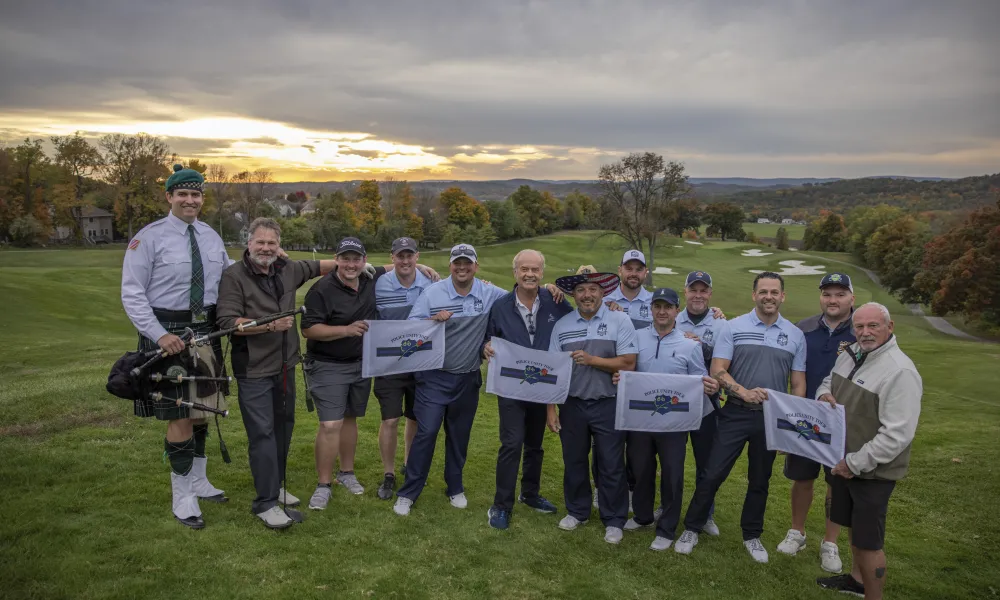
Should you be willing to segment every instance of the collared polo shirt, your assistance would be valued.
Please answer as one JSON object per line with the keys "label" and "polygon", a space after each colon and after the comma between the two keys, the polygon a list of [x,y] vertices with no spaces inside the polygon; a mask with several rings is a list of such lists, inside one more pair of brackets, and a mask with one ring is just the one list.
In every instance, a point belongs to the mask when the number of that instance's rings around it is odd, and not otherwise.
{"label": "collared polo shirt", "polygon": [[381,320],[404,320],[408,318],[411,308],[426,288],[430,286],[433,282],[417,269],[415,273],[415,280],[407,289],[400,282],[394,269],[378,279],[375,286],[376,306]]}
{"label": "collared polo shirt", "polygon": [[716,319],[710,307],[706,314],[697,325],[691,318],[686,308],[678,314],[676,321],[676,328],[683,332],[692,333],[698,336],[701,342],[702,350],[706,368],[710,365],[715,345],[721,326],[726,323],[726,319]]}
{"label": "collared polo shirt", "polygon": [[[306,314],[301,317],[301,327],[303,331],[317,324],[333,326],[345,326],[360,320],[369,320],[377,318],[375,289],[378,279],[387,273],[383,267],[375,267],[376,273],[374,281],[363,274],[358,277],[359,286],[356,290],[344,284],[337,275],[336,271],[329,273],[313,285],[307,293],[305,298]],[[356,362],[361,360],[363,346],[362,337],[348,337],[329,341],[307,340],[307,358],[325,362]]]}
{"label": "collared polo shirt", "polygon": [[[624,312],[612,311],[602,304],[596,314],[589,320],[583,318],[577,309],[562,317],[554,326],[551,336],[549,351],[558,352],[581,350],[599,358],[610,358],[630,354],[638,354],[636,332],[629,318]],[[570,387],[569,396],[587,400],[613,397],[617,392],[612,382],[612,374],[593,367],[574,363]]]}
{"label": "collared polo shirt", "polygon": [[636,332],[638,352],[637,363],[637,371],[668,374],[681,374],[707,376],[707,371],[704,365],[701,344],[686,337],[675,325],[671,332],[661,337],[653,326],[649,327]]}
{"label": "collared polo shirt", "polygon": [[728,371],[735,381],[747,389],[764,388],[786,392],[791,371],[805,372],[807,355],[804,335],[800,329],[780,315],[775,323],[766,326],[757,316],[756,309],[725,323],[720,329],[714,352],[714,358],[727,359],[731,361]]}
{"label": "collared polo shirt", "polygon": [[605,297],[605,301],[614,301],[621,307],[623,312],[630,318],[634,329],[639,330],[650,325],[652,321],[651,300],[652,302],[652,292],[642,287],[641,287],[635,299],[629,300],[622,291],[622,286],[620,285],[611,293]]}

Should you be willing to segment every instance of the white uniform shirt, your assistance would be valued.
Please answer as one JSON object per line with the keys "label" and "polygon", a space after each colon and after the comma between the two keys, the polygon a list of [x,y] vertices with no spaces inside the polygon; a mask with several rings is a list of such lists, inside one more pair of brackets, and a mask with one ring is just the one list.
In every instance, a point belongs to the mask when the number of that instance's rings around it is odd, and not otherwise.
{"label": "white uniform shirt", "polygon": [[[181,311],[190,309],[191,257],[188,224],[171,213],[165,218],[150,224],[138,232],[129,244],[124,256],[121,295],[125,311],[132,323],[142,335],[155,342],[167,332],[154,315],[152,308]],[[216,305],[219,284],[223,270],[235,261],[228,258],[222,238],[208,225],[196,219],[193,224],[201,256],[204,276],[204,306]]]}

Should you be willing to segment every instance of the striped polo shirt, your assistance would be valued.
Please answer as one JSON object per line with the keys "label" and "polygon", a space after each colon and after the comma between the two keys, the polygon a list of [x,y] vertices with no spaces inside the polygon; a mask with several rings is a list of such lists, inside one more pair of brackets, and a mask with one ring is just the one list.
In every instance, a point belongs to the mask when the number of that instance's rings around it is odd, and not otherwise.
{"label": "striped polo shirt", "polygon": [[652,321],[651,300],[652,302],[652,292],[641,286],[636,298],[629,300],[622,291],[622,286],[620,285],[611,293],[605,297],[605,301],[613,301],[618,304],[631,320],[634,328],[637,331],[650,325]]}
{"label": "striped polo shirt", "polygon": [[678,314],[676,321],[676,327],[683,332],[692,333],[698,336],[701,342],[704,359],[707,368],[710,364],[714,349],[715,344],[718,337],[720,328],[727,321],[724,319],[719,319],[715,318],[711,309],[707,308],[707,313],[699,323],[695,324],[691,319],[687,309],[686,308]]}
{"label": "striped polo shirt", "polygon": [[[591,355],[601,358],[612,358],[618,356],[638,353],[636,332],[629,318],[624,312],[612,311],[602,304],[597,313],[589,320],[583,318],[577,309],[556,321],[551,336],[549,351],[558,352],[581,350]],[[570,385],[569,396],[587,400],[603,398],[613,398],[617,392],[612,382],[612,374],[593,367],[581,365],[574,363]]]}
{"label": "striped polo shirt", "polygon": [[419,271],[415,269],[415,279],[409,288],[402,286],[394,270],[378,279],[375,286],[376,302],[376,308],[379,314],[379,318],[383,320],[406,320],[412,307],[426,288],[434,283]]}
{"label": "striped polo shirt", "polygon": [[714,358],[731,360],[728,372],[736,382],[747,389],[764,388],[783,392],[788,390],[788,381],[792,371],[805,372],[807,354],[804,334],[799,328],[780,315],[775,323],[766,326],[758,317],[755,309],[727,322],[720,328],[714,351]]}
{"label": "striped polo shirt", "polygon": [[484,341],[491,308],[494,302],[509,293],[499,287],[488,285],[476,277],[470,292],[464,296],[458,293],[453,285],[452,278],[449,277],[427,287],[414,304],[408,318],[412,320],[429,318],[443,311],[452,312],[453,316],[445,322],[445,355],[443,371],[456,374],[462,374],[478,370],[481,363],[480,349]]}

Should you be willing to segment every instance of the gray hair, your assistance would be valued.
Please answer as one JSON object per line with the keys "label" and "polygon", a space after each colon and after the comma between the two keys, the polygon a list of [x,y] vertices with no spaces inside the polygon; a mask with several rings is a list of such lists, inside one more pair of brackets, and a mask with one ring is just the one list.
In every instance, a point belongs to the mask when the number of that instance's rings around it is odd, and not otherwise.
{"label": "gray hair", "polygon": [[250,224],[248,241],[252,238],[257,230],[261,228],[269,229],[275,232],[280,241],[281,232],[281,228],[278,222],[273,219],[265,217],[258,217]]}
{"label": "gray hair", "polygon": [[517,269],[519,260],[525,253],[534,253],[538,255],[541,259],[542,263],[542,268],[544,271],[545,265],[545,258],[543,254],[539,251],[531,249],[525,249],[518,252],[514,257],[512,263],[512,268],[516,273]]}
{"label": "gray hair", "polygon": [[875,302],[869,302],[854,310],[854,316],[852,316],[852,322],[860,310],[868,307],[877,308],[882,315],[884,323],[887,325],[891,322],[891,317],[888,308],[882,304]]}

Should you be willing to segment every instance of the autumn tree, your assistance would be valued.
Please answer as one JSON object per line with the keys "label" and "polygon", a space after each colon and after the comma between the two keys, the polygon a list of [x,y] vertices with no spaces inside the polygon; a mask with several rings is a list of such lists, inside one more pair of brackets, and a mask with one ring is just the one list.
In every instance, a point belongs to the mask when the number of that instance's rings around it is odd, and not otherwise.
{"label": "autumn tree", "polygon": [[788,232],[786,228],[782,226],[777,230],[776,235],[776,248],[780,250],[789,250],[789,236]]}
{"label": "autumn tree", "polygon": [[846,249],[848,234],[842,215],[823,210],[819,218],[811,222],[805,230],[803,240],[803,249],[834,252],[841,252]]}
{"label": "autumn tree", "polygon": [[347,199],[343,192],[339,190],[327,196],[317,197],[315,205],[316,211],[305,218],[313,233],[314,242],[318,247],[325,248],[334,247],[342,237],[357,236],[360,223],[353,206]]}
{"label": "autumn tree", "polygon": [[21,184],[23,211],[26,215],[34,214],[35,187],[40,183],[37,176],[49,161],[41,146],[42,140],[38,139],[33,140],[26,138],[23,143],[13,148],[13,160],[16,173],[20,180]]}
{"label": "autumn tree", "polygon": [[439,199],[440,204],[446,215],[446,224],[455,225],[462,229],[471,226],[475,228],[481,228],[489,225],[489,214],[485,207],[459,187],[450,187],[441,193]]}
{"label": "autumn tree", "polygon": [[682,197],[667,203],[663,209],[663,220],[666,225],[666,231],[678,237],[682,236],[686,230],[697,230],[702,224],[702,211],[699,203],[696,199]]}
{"label": "autumn tree", "polygon": [[116,133],[106,135],[100,139],[99,146],[103,151],[104,177],[116,189],[115,212],[120,226],[124,220],[129,240],[133,237],[135,229],[161,217],[164,212],[162,183],[169,174],[167,163],[170,153],[167,144],[158,137],[143,133],[133,135]]}
{"label": "autumn tree", "polygon": [[707,225],[706,232],[707,237],[720,237],[723,242],[728,238],[743,241],[746,237],[746,233],[742,227],[744,216],[743,209],[734,204],[726,202],[708,203],[703,213],[703,221]]}
{"label": "autumn tree", "polygon": [[876,230],[898,219],[904,215],[904,211],[898,207],[894,207],[884,204],[872,207],[858,207],[851,211],[845,221],[848,237],[846,243],[846,250],[863,260],[866,260],[867,246]]}
{"label": "autumn tree", "polygon": [[690,192],[683,164],[676,162],[665,162],[663,157],[654,153],[631,153],[617,162],[600,167],[598,184],[602,193],[602,201],[611,208],[606,213],[614,217],[607,227],[632,247],[644,252],[649,270],[646,284],[651,283],[655,260],[658,235],[667,228],[667,206]]}
{"label": "autumn tree", "polygon": [[864,260],[867,265],[878,273],[882,284],[905,303],[918,302],[922,299],[920,293],[913,286],[915,276],[919,273],[923,261],[924,247],[931,237],[929,226],[910,215],[904,215],[877,228],[867,242]]}
{"label": "autumn tree", "polygon": [[357,191],[357,210],[361,231],[371,236],[375,236],[384,223],[384,212],[382,206],[382,199],[377,180],[366,180],[359,185]]}

